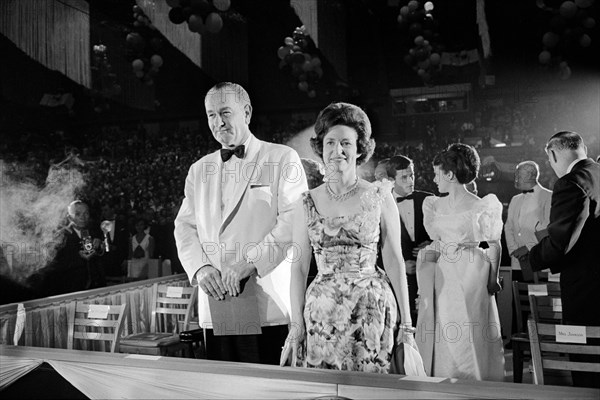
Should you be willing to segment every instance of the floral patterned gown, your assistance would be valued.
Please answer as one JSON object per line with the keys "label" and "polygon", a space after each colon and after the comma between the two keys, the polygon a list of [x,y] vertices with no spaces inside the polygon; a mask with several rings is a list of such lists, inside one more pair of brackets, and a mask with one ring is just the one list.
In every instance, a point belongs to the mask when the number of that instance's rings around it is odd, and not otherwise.
{"label": "floral patterned gown", "polygon": [[317,368],[387,373],[394,340],[394,330],[398,317],[396,301],[386,274],[376,266],[377,252],[380,230],[381,203],[384,195],[391,190],[391,186],[376,184],[361,196],[362,211],[354,215],[333,218],[320,215],[309,192],[305,193],[303,199],[307,220],[309,237],[317,262],[318,274],[306,291],[304,315],[307,335],[303,366]]}

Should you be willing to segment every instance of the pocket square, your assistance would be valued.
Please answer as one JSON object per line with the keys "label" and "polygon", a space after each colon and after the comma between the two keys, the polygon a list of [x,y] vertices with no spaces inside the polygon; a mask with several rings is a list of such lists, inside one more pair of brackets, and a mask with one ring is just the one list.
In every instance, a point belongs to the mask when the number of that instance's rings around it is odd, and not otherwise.
{"label": "pocket square", "polygon": [[251,186],[250,184],[250,189],[261,188],[265,187],[269,187],[271,185],[265,184],[252,184]]}

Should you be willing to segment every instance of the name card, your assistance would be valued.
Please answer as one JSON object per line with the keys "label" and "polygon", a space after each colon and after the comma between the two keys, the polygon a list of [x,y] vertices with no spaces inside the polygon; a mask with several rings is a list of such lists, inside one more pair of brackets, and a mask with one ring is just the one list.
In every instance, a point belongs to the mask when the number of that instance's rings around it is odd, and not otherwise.
{"label": "name card", "polygon": [[148,355],[136,354],[132,354],[125,357],[124,358],[132,359],[149,360],[158,360],[163,357],[162,356]]}
{"label": "name card", "polygon": [[564,343],[575,343],[586,344],[586,326],[562,325],[556,325],[556,341]]}
{"label": "name card", "polygon": [[560,273],[558,273],[554,274],[549,272],[548,275],[548,281],[551,282],[560,282]]}
{"label": "name card", "polygon": [[539,296],[547,296],[548,294],[547,285],[543,284],[530,284],[532,285],[528,285],[528,295]]}
{"label": "name card", "polygon": [[560,298],[552,298],[552,310],[556,312],[562,312],[562,302]]}
{"label": "name card", "polygon": [[167,289],[166,297],[171,298],[182,298],[183,292],[183,287],[179,286],[174,286],[176,287],[169,286]]}
{"label": "name card", "polygon": [[92,304],[94,305],[89,305],[87,318],[90,319],[106,319],[108,318],[108,314],[110,307],[109,305],[96,305]]}

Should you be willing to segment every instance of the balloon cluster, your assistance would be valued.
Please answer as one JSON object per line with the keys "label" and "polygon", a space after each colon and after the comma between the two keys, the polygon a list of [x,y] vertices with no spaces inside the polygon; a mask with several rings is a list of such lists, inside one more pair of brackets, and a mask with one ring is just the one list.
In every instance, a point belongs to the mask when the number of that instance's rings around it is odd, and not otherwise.
{"label": "balloon cluster", "polygon": [[163,47],[163,41],[158,32],[139,6],[133,5],[134,21],[134,26],[137,30],[128,33],[126,39],[130,58],[134,60],[131,62],[132,70],[136,77],[143,81],[146,85],[150,86],[154,84],[154,80],[163,64],[163,58],[157,53]]}
{"label": "balloon cluster", "polygon": [[404,58],[405,63],[411,67],[422,79],[425,84],[432,84],[435,77],[439,74],[441,57],[440,50],[442,48],[434,43],[440,35],[436,32],[437,24],[433,17],[434,4],[430,1],[422,2],[415,0],[410,0],[407,5],[401,7],[398,18],[397,19],[401,30],[407,33],[410,40],[410,48]]}
{"label": "balloon cluster", "polygon": [[220,32],[223,26],[223,20],[220,13],[228,11],[231,5],[231,0],[213,0],[210,2],[207,0],[166,0],[166,2],[171,8],[168,15],[170,21],[175,24],[180,24],[187,22],[189,31],[203,34],[207,32],[212,33],[216,33]]}
{"label": "balloon cluster", "polygon": [[112,70],[112,66],[109,62],[107,52],[107,47],[102,44],[93,45],[92,69],[94,76],[94,88],[91,93],[94,111],[98,113],[109,110],[110,106],[107,100],[107,98],[115,97],[121,94],[122,88],[117,82],[116,75]]}
{"label": "balloon cluster", "polygon": [[317,96],[316,85],[323,75],[323,71],[320,58],[315,55],[316,49],[314,42],[307,33],[305,26],[302,26],[295,29],[292,36],[284,38],[284,45],[278,48],[277,54],[280,59],[280,68],[285,69],[290,69],[291,73],[294,78],[294,85],[301,91],[306,93],[308,97],[313,98]]}
{"label": "balloon cluster", "polygon": [[592,42],[591,31],[596,26],[596,21],[592,15],[595,15],[591,9],[594,4],[594,0],[573,0],[562,1],[553,5],[547,5],[548,1],[538,0],[537,3],[538,7],[552,15],[549,19],[549,30],[543,34],[542,39],[543,50],[538,54],[538,60],[541,64],[552,67],[558,66],[559,74],[560,78],[564,80],[569,79],[571,75],[571,70],[566,59],[570,53],[579,49],[586,48],[590,46]]}

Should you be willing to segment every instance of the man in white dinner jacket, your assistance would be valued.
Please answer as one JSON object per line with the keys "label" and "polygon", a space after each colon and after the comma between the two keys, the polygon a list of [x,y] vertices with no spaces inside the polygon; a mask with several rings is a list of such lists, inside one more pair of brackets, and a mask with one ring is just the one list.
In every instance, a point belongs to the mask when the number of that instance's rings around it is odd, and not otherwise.
{"label": "man in white dinner jacket", "polygon": [[[300,158],[294,150],[286,146],[257,140],[248,127],[253,113],[248,93],[239,84],[223,82],[210,89],[204,99],[209,126],[216,140],[221,143],[222,149],[203,157],[190,167],[185,185],[185,197],[175,221],[175,234],[179,257],[191,283],[199,286],[199,324],[205,331],[207,358],[217,360],[278,364],[281,349],[287,336],[289,319],[289,266],[292,244],[291,216],[294,204],[308,188]],[[231,317],[247,317],[257,305],[262,333],[258,334],[256,326],[247,323],[235,324],[230,317],[227,327],[222,325],[223,315],[211,315],[211,308],[218,311],[222,301],[231,302]],[[245,296],[244,292],[257,294],[242,301],[237,296]]]}

